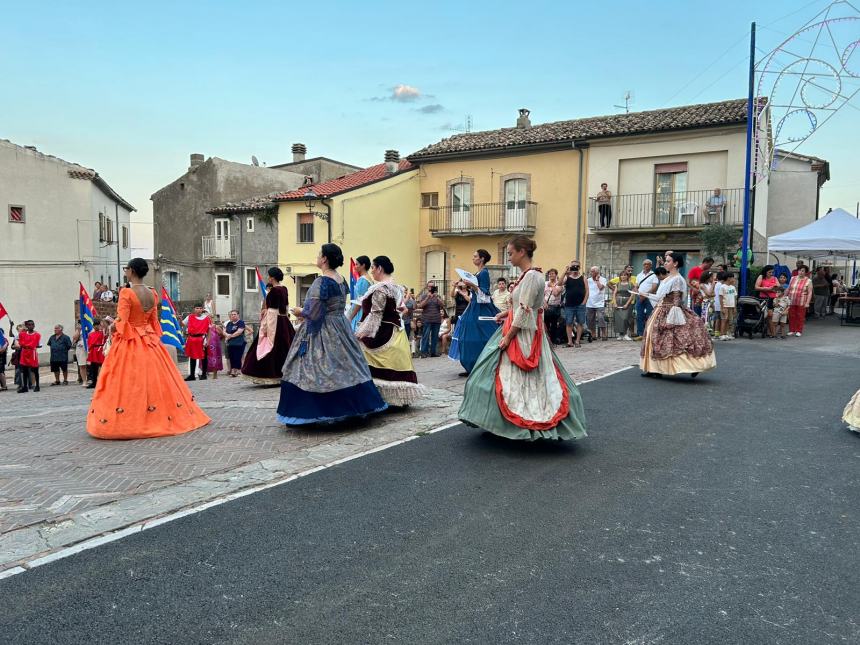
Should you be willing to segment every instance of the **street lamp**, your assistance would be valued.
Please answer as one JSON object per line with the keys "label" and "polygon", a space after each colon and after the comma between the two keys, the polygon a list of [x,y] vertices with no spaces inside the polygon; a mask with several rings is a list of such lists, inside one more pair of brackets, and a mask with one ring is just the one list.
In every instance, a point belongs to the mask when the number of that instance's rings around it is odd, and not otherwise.
{"label": "street lamp", "polygon": [[[328,241],[330,244],[332,240],[331,219],[331,205],[326,202],[326,195],[318,196],[311,187],[304,194],[305,200],[305,206],[312,215],[327,223]],[[326,213],[314,211],[315,201],[319,198],[321,205],[326,207],[327,211]]]}

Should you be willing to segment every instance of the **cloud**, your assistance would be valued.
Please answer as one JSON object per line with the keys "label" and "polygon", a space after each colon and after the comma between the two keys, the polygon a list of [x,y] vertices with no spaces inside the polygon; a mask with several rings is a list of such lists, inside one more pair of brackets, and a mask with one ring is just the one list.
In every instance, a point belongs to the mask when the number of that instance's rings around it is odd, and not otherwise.
{"label": "cloud", "polygon": [[433,98],[429,95],[425,95],[416,87],[401,83],[390,88],[390,93],[386,96],[373,97],[369,100],[378,102],[387,101],[403,103],[409,103],[424,99]]}
{"label": "cloud", "polygon": [[440,104],[436,103],[434,104],[429,104],[416,109],[417,112],[424,114],[435,114],[443,111],[444,107]]}

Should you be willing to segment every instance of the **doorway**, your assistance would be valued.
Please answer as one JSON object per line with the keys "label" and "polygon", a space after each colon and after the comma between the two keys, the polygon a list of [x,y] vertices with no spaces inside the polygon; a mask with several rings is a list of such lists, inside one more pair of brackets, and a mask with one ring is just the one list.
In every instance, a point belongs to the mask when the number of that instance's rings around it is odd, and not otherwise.
{"label": "doorway", "polygon": [[219,258],[228,258],[232,257],[230,241],[230,219],[214,219],[215,227],[215,256]]}
{"label": "doorway", "polygon": [[226,319],[229,311],[233,308],[232,295],[232,275],[228,273],[215,273],[215,312],[212,312],[220,319]]}

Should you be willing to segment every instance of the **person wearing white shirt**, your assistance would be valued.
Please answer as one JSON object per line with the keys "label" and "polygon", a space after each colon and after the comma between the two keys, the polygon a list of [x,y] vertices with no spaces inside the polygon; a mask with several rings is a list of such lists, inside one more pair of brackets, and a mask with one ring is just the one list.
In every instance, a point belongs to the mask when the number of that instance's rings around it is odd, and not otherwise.
{"label": "person wearing white shirt", "polygon": [[588,287],[588,296],[586,304],[586,325],[592,337],[596,339],[607,340],[607,327],[604,312],[605,312],[606,280],[600,274],[600,269],[596,266],[592,266],[590,270],[590,275],[587,281]]}
{"label": "person wearing white shirt", "polygon": [[[637,289],[640,294],[645,294],[654,293],[658,285],[658,280],[653,271],[653,262],[649,259],[643,260],[643,271],[638,274],[636,279]],[[641,340],[644,333],[646,323],[653,309],[653,305],[646,296],[640,295],[636,304],[636,340]]]}

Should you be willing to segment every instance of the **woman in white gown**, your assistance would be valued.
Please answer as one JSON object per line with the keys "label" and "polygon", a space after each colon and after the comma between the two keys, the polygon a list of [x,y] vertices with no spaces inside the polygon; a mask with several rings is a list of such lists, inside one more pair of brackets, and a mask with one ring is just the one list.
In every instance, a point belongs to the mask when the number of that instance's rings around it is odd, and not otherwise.
{"label": "woman in white gown", "polygon": [[513,288],[511,310],[497,315],[496,320],[503,323],[485,345],[467,381],[459,416],[464,423],[510,439],[530,441],[540,439],[576,440],[586,436],[584,411],[580,395],[570,376],[556,357],[545,332],[543,317],[545,281],[541,270],[532,266],[532,256],[536,246],[534,241],[524,236],[517,236],[507,246],[509,261],[523,272]]}
{"label": "woman in white gown", "polygon": [[661,281],[656,294],[639,294],[648,296],[654,306],[654,310],[648,321],[640,356],[640,367],[644,376],[674,375],[688,373],[694,378],[701,372],[714,368],[716,364],[712,341],[701,318],[686,307],[687,295],[687,282],[678,270],[683,266],[683,256],[675,256],[669,250],[665,256],[663,266],[669,271],[669,275]]}

